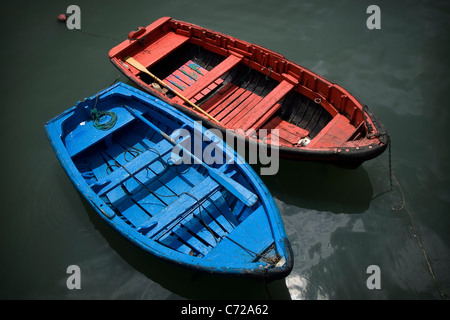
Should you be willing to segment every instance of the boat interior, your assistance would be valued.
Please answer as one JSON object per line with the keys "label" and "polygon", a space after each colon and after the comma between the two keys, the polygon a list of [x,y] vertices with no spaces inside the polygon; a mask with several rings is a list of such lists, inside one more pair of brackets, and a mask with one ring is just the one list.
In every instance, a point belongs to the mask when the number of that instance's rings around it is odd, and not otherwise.
{"label": "boat interior", "polygon": [[[219,121],[221,126],[227,129],[241,129],[249,137],[264,139],[268,142],[275,139],[270,130],[275,129],[276,138],[281,146],[292,147],[308,147],[324,148],[363,138],[366,134],[362,110],[356,106],[354,101],[336,86],[295,65],[288,64],[283,57],[254,45],[250,47],[216,34],[190,28],[175,24],[171,26],[174,31],[157,33],[156,29],[137,41],[135,46],[130,46],[127,54],[131,56],[164,82]],[[162,87],[150,76],[136,69],[128,67],[128,71],[139,81],[164,95],[177,105],[186,103],[166,88]],[[259,137],[260,129],[267,129],[269,133],[266,137]],[[148,35],[155,36],[150,41]]]}
{"label": "boat interior", "polygon": [[[264,205],[261,200],[251,207],[245,205],[208,175],[208,170],[199,164],[191,163],[174,163],[171,153],[175,147],[159,133],[134,116],[122,106],[122,100],[114,97],[110,99],[99,99],[96,108],[100,111],[111,111],[118,116],[113,130],[100,130],[94,127],[91,115],[92,101],[86,100],[82,103],[64,120],[61,138],[74,164],[88,185],[130,228],[137,229],[140,233],[170,249],[192,256],[205,257],[219,256],[232,248],[237,256],[242,256],[250,262],[255,262],[275,254]],[[132,105],[135,110],[165,133],[172,136],[181,127],[179,119],[169,118],[160,110],[134,100]],[[210,164],[250,190],[255,190],[237,166],[226,163]],[[185,126],[191,133],[188,144],[178,141],[185,147],[190,146],[194,149],[193,128]],[[250,250],[244,250],[233,243],[244,244]],[[213,142],[196,139],[207,145]],[[246,241],[250,237],[255,242]]]}

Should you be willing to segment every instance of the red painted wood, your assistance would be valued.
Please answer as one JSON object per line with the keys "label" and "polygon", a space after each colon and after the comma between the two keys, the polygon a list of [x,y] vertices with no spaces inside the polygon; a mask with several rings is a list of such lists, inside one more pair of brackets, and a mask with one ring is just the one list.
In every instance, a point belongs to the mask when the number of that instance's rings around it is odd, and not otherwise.
{"label": "red painted wood", "polygon": [[[131,41],[127,39],[121,43],[110,50],[109,55],[110,58],[115,58],[122,59],[124,56],[129,55],[130,48],[140,44],[136,41]],[[166,25],[171,19],[170,17],[163,17],[155,21],[145,28],[147,32],[139,38],[146,38],[155,35],[161,31],[162,26]]]}
{"label": "red painted wood", "polygon": [[183,92],[187,88],[190,86],[184,82],[180,79],[172,74],[165,79],[164,78],[164,83],[165,83],[175,90]]}
{"label": "red painted wood", "polygon": [[[188,99],[190,99],[200,92],[208,86],[218,78],[224,74],[229,71],[241,61],[243,57],[238,57],[234,55],[231,55],[228,57],[213,69],[209,71],[207,75],[198,80],[194,87],[192,86],[187,90],[182,94]],[[183,103],[183,100],[178,97],[174,100],[179,103]]]}
{"label": "red painted wood", "polygon": [[199,93],[191,99],[194,103],[198,101],[215,89],[220,85],[223,83],[223,79],[219,78],[218,78],[206,88]]}
{"label": "red painted wood", "polygon": [[262,100],[262,99],[263,98],[256,94],[252,93],[248,98],[237,107],[229,114],[228,114],[226,118],[221,121],[221,123],[225,125],[226,127],[234,129],[242,129],[242,128],[239,124],[239,123],[242,119],[242,115],[245,114],[254,108],[255,105]]}
{"label": "red painted wood", "polygon": [[[245,92],[245,89],[241,88],[237,88],[237,89],[232,92],[232,93],[228,95],[226,99],[222,99],[220,102],[219,106],[213,111],[214,117],[218,116],[221,114],[226,114],[232,110],[228,110],[230,105],[231,104],[237,99]],[[227,110],[229,111],[227,113],[226,109]]]}
{"label": "red painted wood", "polygon": [[[223,128],[242,129],[246,131],[250,129],[267,128],[270,122],[277,118],[281,100],[290,89],[318,103],[334,118],[306,147],[294,147],[294,154],[299,150],[328,149],[330,158],[335,156],[336,148],[344,143],[348,146],[357,144],[358,148],[368,146],[375,149],[379,144],[381,152],[386,148],[385,132],[371,132],[375,137],[371,139],[366,138],[366,127],[378,128],[367,112],[364,118],[363,105],[356,100],[348,91],[316,74],[286,59],[278,53],[248,42],[186,22],[164,17],[146,27],[146,32],[140,36],[140,40],[127,40],[110,50],[109,55],[114,65],[143,89],[157,95],[162,95],[140,77],[140,73],[134,68],[123,63],[123,58],[128,55],[149,67],[186,42],[201,47],[224,57],[224,61],[200,78],[194,79],[196,83],[191,83],[179,75],[180,67],[172,76],[178,76],[180,80],[190,86],[183,91],[183,95],[195,103],[200,103],[202,108],[217,115]],[[277,87],[264,98],[252,93],[243,92],[237,93],[238,88],[230,83],[209,97],[204,97],[221,84],[216,81],[239,63],[248,67],[280,83]],[[287,146],[304,133],[279,122],[280,138]],[[171,98],[164,96],[170,102],[184,105],[183,101],[177,97]],[[349,138],[354,139],[358,136],[359,140],[345,143]]]}
{"label": "red painted wood", "polygon": [[172,76],[178,79],[183,82],[186,86],[189,86],[195,83],[197,81],[195,80],[194,80],[182,72],[178,69],[177,69],[170,75],[165,79],[162,81],[164,81]]}
{"label": "red painted wood", "polygon": [[[265,129],[269,130],[268,135],[268,139],[272,139],[275,134],[278,138],[280,143],[287,144],[291,146],[297,144],[300,139],[304,137],[309,135],[308,131],[288,122],[284,120],[279,117],[275,117],[261,129]],[[279,130],[277,135],[275,131],[271,131],[274,129]]]}
{"label": "red painted wood", "polygon": [[257,130],[261,126],[278,110],[281,105],[277,103],[294,87],[290,82],[284,80],[275,88],[261,101],[251,109],[252,115],[247,115],[250,110],[245,114],[241,114],[241,120],[234,125],[235,127],[240,128],[246,131],[251,128]]}
{"label": "red painted wood", "polygon": [[180,71],[188,76],[192,79],[196,81],[200,78],[204,76],[209,72],[194,62],[190,60],[191,61],[189,61],[179,68]]}
{"label": "red painted wood", "polygon": [[233,97],[232,96],[229,102],[221,103],[222,109],[221,107],[222,111],[217,115],[219,119],[219,121],[221,121],[227,117],[233,110],[239,107],[246,99],[250,97],[252,93],[251,92],[244,89],[240,88]]}
{"label": "red painted wood", "polygon": [[159,61],[170,53],[175,50],[188,41],[189,38],[182,36],[172,32],[169,32],[146,48],[140,51],[136,54],[134,56],[135,59],[142,64],[147,68],[152,65]]}
{"label": "red painted wood", "polygon": [[223,87],[220,91],[209,100],[202,105],[201,108],[207,112],[210,113],[217,107],[220,105],[220,102],[231,94],[236,90],[238,89],[238,87],[232,83],[229,83]]}
{"label": "red painted wood", "polygon": [[317,148],[334,147],[338,147],[344,143],[352,136],[356,129],[345,116],[338,114],[328,123],[325,127],[308,145],[309,148]]}

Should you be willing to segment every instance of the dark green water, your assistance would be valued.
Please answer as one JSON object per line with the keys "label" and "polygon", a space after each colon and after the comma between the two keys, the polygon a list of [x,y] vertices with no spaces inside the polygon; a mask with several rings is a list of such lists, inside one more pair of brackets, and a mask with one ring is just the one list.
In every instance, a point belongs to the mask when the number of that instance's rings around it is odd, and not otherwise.
{"label": "dark green water", "polygon": [[[40,1],[3,4],[1,12],[1,99],[0,135],[2,143],[1,162],[2,174],[0,240],[0,299],[181,299],[213,298],[282,299],[440,299],[450,292],[450,228],[449,206],[450,198],[449,119],[449,91],[450,7],[447,1],[256,1],[244,0],[211,1],[80,1]],[[200,276],[167,264],[144,254],[107,227],[79,195],[59,164],[42,129],[46,121],[113,82],[119,74],[107,58],[108,51],[131,30],[147,25],[161,16],[169,16],[204,26],[269,48],[341,85],[370,107],[386,125],[392,139],[392,170],[399,184],[394,183],[394,194],[389,193],[388,152],[355,170],[348,170],[321,164],[281,161],[279,175],[263,177],[281,212],[295,256],[294,270],[287,279],[265,285],[256,281]],[[81,33],[56,22],[57,15],[64,12],[71,3],[81,7]],[[370,30],[366,27],[367,7],[375,3],[381,8],[381,30]],[[68,265],[78,265],[81,270],[81,290],[69,290],[66,285]],[[366,271],[371,264],[380,267],[380,289],[368,289],[366,282],[370,275]],[[392,210],[392,205],[401,205],[405,201],[402,210]],[[99,34],[109,37],[96,37],[85,33]]]}

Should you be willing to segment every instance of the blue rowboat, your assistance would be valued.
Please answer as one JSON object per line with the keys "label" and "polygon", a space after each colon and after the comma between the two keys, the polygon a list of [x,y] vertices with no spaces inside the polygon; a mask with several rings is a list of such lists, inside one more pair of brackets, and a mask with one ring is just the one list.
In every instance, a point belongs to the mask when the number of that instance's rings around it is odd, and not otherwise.
{"label": "blue rowboat", "polygon": [[45,124],[46,133],[61,164],[77,189],[105,221],[138,247],[158,257],[195,270],[214,273],[250,277],[263,277],[267,280],[279,279],[288,275],[293,266],[292,251],[278,210],[270,193],[252,168],[217,136],[164,102],[122,83],[118,83],[84,100]]}

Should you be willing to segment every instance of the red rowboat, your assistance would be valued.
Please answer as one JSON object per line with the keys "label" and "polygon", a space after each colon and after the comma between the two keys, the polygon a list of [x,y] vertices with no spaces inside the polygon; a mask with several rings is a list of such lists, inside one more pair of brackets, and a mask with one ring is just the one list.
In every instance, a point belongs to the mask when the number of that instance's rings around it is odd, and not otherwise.
{"label": "red rowboat", "polygon": [[267,49],[208,29],[164,16],[146,27],[130,32],[129,38],[110,50],[109,57],[114,65],[143,90],[160,98],[197,120],[201,120],[205,126],[222,130],[232,129],[247,142],[274,144],[278,142],[280,156],[304,160],[325,161],[348,167],[357,167],[363,162],[379,155],[386,149],[389,139],[383,124],[365,107],[343,88]]}

